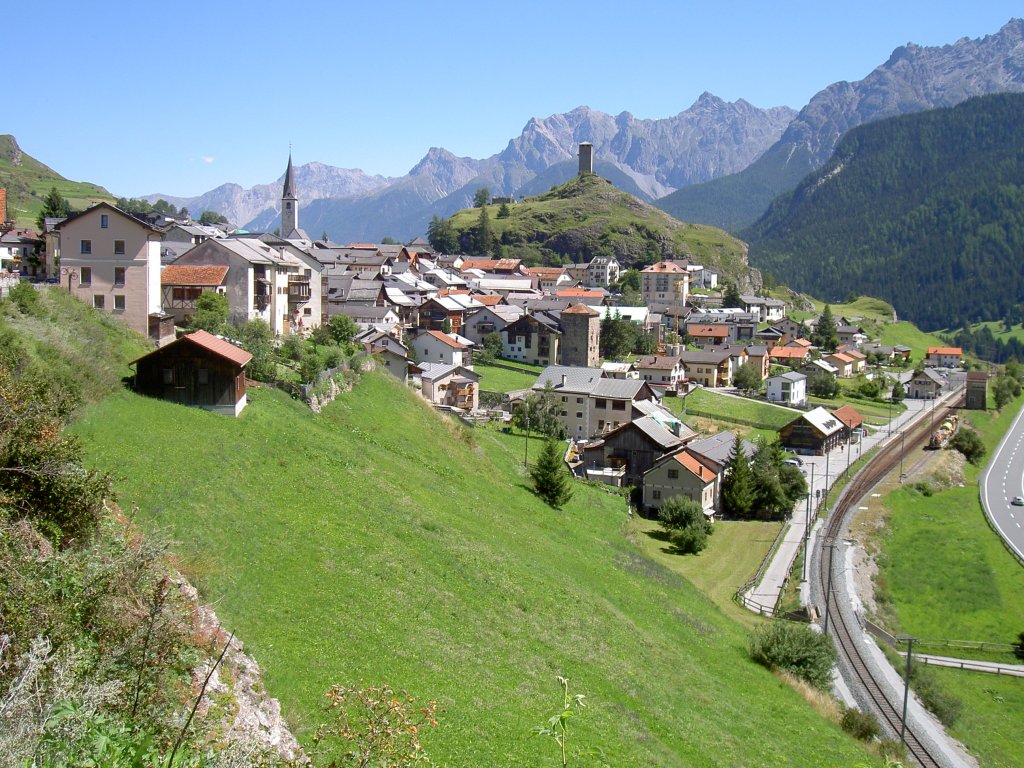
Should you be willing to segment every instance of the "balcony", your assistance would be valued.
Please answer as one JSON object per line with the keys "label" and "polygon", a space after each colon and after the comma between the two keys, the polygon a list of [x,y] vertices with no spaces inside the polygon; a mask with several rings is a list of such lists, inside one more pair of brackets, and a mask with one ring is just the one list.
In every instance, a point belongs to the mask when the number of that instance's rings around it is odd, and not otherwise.
{"label": "balcony", "polygon": [[311,295],[311,289],[309,279],[300,277],[289,278],[288,287],[288,300],[289,304],[301,304],[310,301]]}

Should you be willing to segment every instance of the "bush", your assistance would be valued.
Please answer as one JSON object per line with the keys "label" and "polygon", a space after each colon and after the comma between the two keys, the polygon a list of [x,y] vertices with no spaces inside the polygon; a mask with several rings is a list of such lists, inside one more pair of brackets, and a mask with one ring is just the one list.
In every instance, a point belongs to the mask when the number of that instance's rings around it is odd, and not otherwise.
{"label": "bush", "polygon": [[942,688],[931,669],[920,663],[911,664],[911,688],[919,698],[925,707],[947,726],[953,725],[959,717],[962,710],[962,701]]}
{"label": "bush", "polygon": [[977,465],[985,455],[986,449],[984,444],[979,434],[974,430],[964,425],[959,429],[950,442],[950,446],[961,453],[972,464]]}
{"label": "bush", "polygon": [[699,503],[684,496],[673,496],[665,501],[659,511],[659,519],[668,531],[670,540],[679,551],[685,554],[695,554],[703,550],[712,531],[711,523],[707,520]]}
{"label": "bush", "polygon": [[863,712],[853,707],[843,707],[842,715],[840,724],[843,730],[855,738],[864,741],[871,741],[880,736],[881,730],[879,723],[875,715],[869,712]]}
{"label": "bush", "polygon": [[829,637],[815,631],[808,626],[783,620],[774,620],[757,628],[752,635],[749,644],[750,655],[755,661],[774,670],[784,670],[822,690],[827,690],[831,685],[831,673],[836,660],[836,652]]}
{"label": "bush", "polygon": [[20,282],[10,289],[9,296],[10,300],[16,305],[21,313],[32,316],[38,317],[42,316],[43,312],[38,291],[31,285],[24,282]]}
{"label": "bush", "polygon": [[1024,631],[1018,634],[1018,642],[1013,645],[1013,651],[1014,655],[1017,659],[1024,660]]}

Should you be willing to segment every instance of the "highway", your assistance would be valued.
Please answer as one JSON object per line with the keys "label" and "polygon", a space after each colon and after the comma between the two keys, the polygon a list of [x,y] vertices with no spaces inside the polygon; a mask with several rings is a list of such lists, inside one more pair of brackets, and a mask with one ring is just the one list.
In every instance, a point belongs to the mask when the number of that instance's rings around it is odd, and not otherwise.
{"label": "highway", "polygon": [[986,467],[980,483],[980,496],[986,515],[1008,546],[1024,562],[1024,507],[1015,507],[1010,503],[1014,496],[1024,496],[1024,409],[1023,407]]}

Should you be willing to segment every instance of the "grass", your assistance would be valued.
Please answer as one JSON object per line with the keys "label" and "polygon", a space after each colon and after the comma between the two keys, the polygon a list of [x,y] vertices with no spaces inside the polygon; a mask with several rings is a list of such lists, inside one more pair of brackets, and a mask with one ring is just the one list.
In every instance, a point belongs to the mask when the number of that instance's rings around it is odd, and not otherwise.
{"label": "grass", "polygon": [[797,417],[799,412],[757,400],[726,395],[700,388],[695,390],[685,397],[667,398],[663,401],[675,414],[683,416],[684,402],[687,416],[701,415],[727,425],[742,424],[774,432]]}
{"label": "grass", "polygon": [[508,392],[516,390],[529,389],[537,379],[537,374],[524,371],[520,372],[487,364],[474,363],[474,371],[481,375],[480,385],[481,389],[499,392]]}
{"label": "grass", "polygon": [[1021,679],[929,667],[941,687],[956,696],[963,704],[960,716],[950,731],[952,735],[964,744],[985,768],[1013,768],[1024,764],[1024,743],[1021,739],[1018,728],[1009,724],[1021,722],[1021,715],[1024,711],[1024,683]]}
{"label": "grass", "polygon": [[936,346],[945,347],[949,344],[935,334],[924,332],[911,323],[906,321],[887,324],[883,327],[881,337],[881,345],[900,345],[910,347],[912,351],[912,361],[919,361],[923,359],[928,347]]}
{"label": "grass", "polygon": [[[971,325],[971,331],[976,332],[986,327],[992,332],[993,336],[996,340],[1005,342],[1013,338],[1017,339],[1020,342],[1024,342],[1024,326],[1020,325],[1013,326],[1011,330],[1007,331],[1002,321],[987,321],[976,323]],[[942,334],[954,334],[960,330],[955,328],[941,331]]]}
{"label": "grass", "polygon": [[627,520],[622,498],[581,484],[564,512],[552,512],[531,494],[519,463],[523,439],[494,430],[468,431],[436,415],[408,390],[382,374],[371,374],[316,416],[278,391],[259,389],[239,420],[122,393],[86,411],[77,428],[92,463],[117,473],[122,505],[137,503],[147,523],[174,536],[183,566],[265,670],[267,687],[302,737],[319,721],[323,693],[332,682],[365,686],[383,681],[440,704],[442,725],[423,739],[438,765],[538,766],[551,761],[550,745],[529,735],[560,702],[555,675],[566,675],[591,704],[573,730],[577,745],[601,747],[615,765],[819,765],[823,750],[838,764],[876,763],[875,759],[810,708],[790,686],[748,660],[745,629],[681,576],[637,550],[622,533]]}
{"label": "grass", "polygon": [[[889,404],[883,404],[848,396],[842,393],[833,398],[829,399],[812,396],[807,397],[810,403],[820,405],[830,410],[835,410],[845,405],[850,405],[862,415],[867,423],[877,426],[887,424],[889,420],[890,408]],[[906,405],[902,403],[894,403],[891,408],[893,418],[906,410]]]}
{"label": "grass", "polygon": [[[883,498],[888,517],[888,531],[881,539],[882,551],[876,583],[876,598],[891,630],[930,640],[943,639],[1014,643],[1024,615],[1024,571],[985,521],[978,494],[980,468],[967,465],[964,485],[943,490],[928,498],[906,485]],[[1024,687],[1021,680],[953,670],[933,670],[942,689],[962,700],[962,713],[952,732],[983,759],[983,765],[1024,765],[1024,744],[1015,733],[1006,737],[1006,722],[1020,722],[1024,714]],[[1020,397],[999,414],[963,411],[981,434],[990,455],[1024,402]],[[926,652],[970,658],[983,655],[969,650],[922,648]],[[1007,653],[1000,661],[1013,663],[1014,659]]]}
{"label": "grass", "polygon": [[627,534],[645,556],[687,579],[710,598],[723,612],[745,625],[753,627],[762,621],[757,615],[738,605],[732,598],[738,588],[756,573],[782,526],[780,522],[726,521],[715,522],[713,535],[709,538],[707,549],[696,555],[673,554],[660,522],[636,516],[628,523]]}

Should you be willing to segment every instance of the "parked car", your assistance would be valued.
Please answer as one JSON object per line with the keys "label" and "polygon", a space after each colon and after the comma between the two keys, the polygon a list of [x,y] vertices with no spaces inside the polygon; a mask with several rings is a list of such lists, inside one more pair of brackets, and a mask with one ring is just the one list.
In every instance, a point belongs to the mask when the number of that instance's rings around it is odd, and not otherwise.
{"label": "parked car", "polygon": [[783,460],[783,464],[799,467],[803,466],[803,461],[797,457],[791,457]]}

